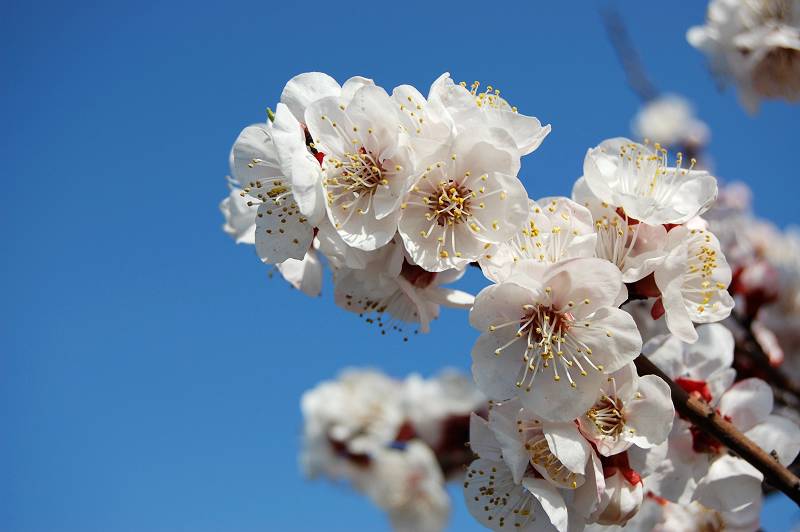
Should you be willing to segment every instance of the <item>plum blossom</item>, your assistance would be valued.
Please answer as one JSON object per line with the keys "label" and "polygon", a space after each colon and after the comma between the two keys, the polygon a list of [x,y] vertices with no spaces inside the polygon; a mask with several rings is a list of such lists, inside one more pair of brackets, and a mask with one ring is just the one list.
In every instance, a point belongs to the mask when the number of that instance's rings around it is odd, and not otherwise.
{"label": "plum blossom", "polygon": [[586,179],[582,177],[575,182],[572,194],[574,200],[587,208],[593,217],[596,234],[595,256],[608,260],[617,266],[622,273],[623,282],[630,283],[643,279],[653,272],[666,254],[665,247],[667,239],[667,231],[663,225],[652,225],[630,218],[618,208],[600,200],[589,188]]}
{"label": "plum blossom", "polygon": [[542,198],[538,202],[528,199],[528,222],[511,239],[501,243],[486,246],[478,261],[486,277],[495,282],[501,281],[510,275],[514,265],[521,260],[529,259],[552,264],[568,258],[593,256],[597,237],[594,231],[591,213],[585,208],[565,197]]}
{"label": "plum blossom", "polygon": [[691,229],[685,226],[672,229],[668,234],[666,248],[667,256],[655,269],[655,282],[660,292],[667,325],[670,331],[680,339],[690,343],[696,341],[697,335],[693,323],[707,323],[721,321],[729,315],[735,303],[727,290],[731,280],[731,270],[720,248],[719,242],[713,234],[704,229]]}
{"label": "plum blossom", "polygon": [[614,138],[602,142],[599,146],[589,149],[584,160],[583,177],[592,193],[603,202],[621,209],[626,216],[651,225],[682,224],[707,211],[717,194],[716,179],[705,171],[694,169],[694,162],[687,168],[682,168],[682,155],[678,154],[674,167],[669,166],[667,151],[657,144],[651,148],[624,138]]}
{"label": "plum blossom", "polygon": [[633,445],[642,448],[650,448],[666,441],[672,425],[674,410],[671,400],[669,387],[662,379],[653,375],[638,376],[634,365],[630,363],[609,376],[603,384],[595,402],[578,420],[579,427],[586,438],[593,443],[600,455],[609,456],[625,451]]}
{"label": "plum blossom", "polygon": [[[694,344],[685,344],[673,335],[656,338],[645,344],[643,352],[682,388],[706,401],[749,438],[774,456],[783,464],[791,463],[800,451],[800,429],[788,419],[772,414],[773,400],[771,387],[759,379],[751,378],[734,383],[735,371],[729,367],[733,359],[734,340],[729,330],[720,324],[709,324],[698,327],[699,340]],[[669,437],[669,451],[667,457],[648,480],[648,487],[666,499],[683,504],[696,500],[705,506],[722,512],[737,512],[751,505],[760,498],[761,473],[742,459],[727,454],[721,443],[683,419],[676,418]]]}
{"label": "plum blossom", "polygon": [[[514,529],[528,532],[557,530],[563,532],[567,530],[569,518],[567,504],[557,486],[533,471],[548,471],[571,491],[578,489],[578,483],[593,492],[589,503],[599,500],[599,491],[595,485],[595,470],[590,468],[592,478],[587,481],[582,468],[580,475],[568,470],[549,446],[540,428],[533,429],[537,435],[529,441],[524,437],[528,430],[517,425],[519,408],[518,403],[513,402],[506,405],[497,405],[489,412],[490,422],[473,414],[470,427],[470,446],[478,458],[468,467],[464,484],[464,494],[468,510],[483,525],[494,530]],[[590,459],[591,450],[574,430],[575,439],[563,438],[575,445],[567,445],[574,463],[582,462],[584,467]],[[559,438],[558,428],[565,424],[557,424],[554,433]]]}
{"label": "plum blossom", "polygon": [[519,262],[512,277],[480,291],[470,314],[470,324],[482,333],[472,350],[473,375],[479,388],[491,399],[500,401],[519,396],[523,406],[533,414],[549,420],[569,420],[583,414],[591,406],[606,375],[623,367],[640,353],[641,339],[631,316],[618,308],[627,293],[617,268],[606,261],[593,258],[576,258],[550,266],[528,260]]}
{"label": "plum blossom", "polygon": [[[256,224],[258,207],[248,200],[246,196],[238,187],[235,181],[231,180],[230,184],[231,190],[230,195],[221,202],[220,207],[225,219],[224,231],[239,243],[255,245]],[[306,252],[302,259],[289,258],[275,265],[281,276],[295,288],[312,297],[320,294],[322,283],[322,266],[318,252],[319,241],[314,239],[312,245]]]}
{"label": "plum blossom", "polygon": [[468,89],[465,82],[457,84],[450,78],[449,73],[445,73],[432,84],[429,94],[428,101],[439,109],[444,109],[452,118],[456,133],[477,129],[501,129],[512,139],[514,148],[520,157],[528,154],[536,150],[551,130],[550,125],[542,126],[537,118],[520,114],[517,109],[500,96],[500,91],[489,85],[481,92],[479,82],[474,82]]}
{"label": "plum blossom", "polygon": [[375,370],[350,370],[342,373],[337,380],[324,382],[303,394],[304,435],[301,462],[308,476],[325,476],[334,480],[345,480],[387,512],[393,528],[399,531],[441,531],[445,526],[451,507],[445,487],[446,476],[463,478],[463,465],[468,459],[466,446],[471,412],[480,409],[484,399],[465,376],[451,370],[426,380],[414,374],[400,382]]}
{"label": "plum blossom", "polygon": [[666,146],[677,147],[691,147],[697,150],[707,143],[710,134],[708,126],[696,117],[690,103],[683,97],[672,94],[667,94],[656,98],[643,105],[634,118],[631,128],[640,140],[648,139]]}
{"label": "plum blossom", "polygon": [[408,188],[408,181],[414,170],[414,161],[408,137],[400,128],[401,119],[396,105],[382,88],[372,85],[365,85],[357,89],[349,101],[343,97],[331,96],[315,101],[305,110],[305,119],[316,150],[324,154],[322,162],[323,182],[328,214],[336,229],[348,245],[368,251],[376,249],[386,244],[394,237],[400,215],[399,205]]}
{"label": "plum blossom", "polygon": [[591,517],[592,521],[602,525],[619,525],[624,527],[632,517],[636,515],[644,501],[644,491],[642,482],[637,479],[632,479],[621,470],[614,468],[604,468],[604,490],[598,507]]}
{"label": "plum blossom", "polygon": [[311,245],[314,235],[313,226],[301,212],[293,196],[290,182],[281,168],[273,135],[273,126],[271,122],[266,124],[258,124],[246,127],[237,138],[231,151],[230,160],[232,174],[241,187],[242,194],[247,195],[247,206],[257,206],[255,221],[255,240],[256,252],[263,261],[270,264],[280,263],[290,258],[302,260]]}
{"label": "plum blossom", "polygon": [[439,532],[445,528],[450,511],[450,499],[445,489],[443,476],[434,454],[428,446],[417,440],[412,440],[402,449],[386,448],[374,456],[374,469],[368,481],[363,483],[365,492],[376,505],[387,512],[393,529],[397,532]]}
{"label": "plum blossom", "polygon": [[488,130],[472,130],[460,134],[431,156],[431,162],[424,167],[411,186],[410,193],[400,206],[402,214],[399,225],[399,231],[412,262],[429,271],[437,272],[454,268],[461,269],[479,257],[486,246],[506,241],[523,226],[527,216],[527,193],[516,175],[520,166],[519,158],[513,153],[507,136]]}
{"label": "plum blossom", "polygon": [[751,114],[757,111],[760,99],[781,99],[792,102],[800,100],[800,3],[796,0],[768,0],[756,2],[741,2],[734,0],[712,0],[709,5],[706,25],[691,27],[686,34],[689,43],[707,55],[711,69],[721,83],[733,82],[738,86],[740,101]]}

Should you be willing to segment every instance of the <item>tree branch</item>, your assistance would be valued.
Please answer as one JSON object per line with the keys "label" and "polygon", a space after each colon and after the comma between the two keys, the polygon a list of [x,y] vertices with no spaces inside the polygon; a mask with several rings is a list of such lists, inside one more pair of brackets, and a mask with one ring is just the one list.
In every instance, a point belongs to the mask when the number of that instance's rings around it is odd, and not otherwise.
{"label": "tree branch", "polygon": [[[782,371],[780,367],[773,366],[768,355],[764,351],[752,330],[753,319],[739,316],[735,312],[730,315],[744,331],[744,342],[739,351],[753,363],[754,369],[761,373],[762,378],[771,385],[781,401],[788,406],[792,405],[796,407],[800,402],[800,387]],[[792,398],[790,403],[783,395],[787,395]]]}
{"label": "tree branch", "polygon": [[698,397],[689,394],[678,385],[644,355],[640,355],[634,360],[640,375],[655,375],[666,381],[671,390],[672,400],[677,412],[696,426],[712,436],[741,458],[748,462],[763,474],[765,481],[784,493],[800,507],[800,479],[785,467],[781,465],[777,459],[759,447],[719,414],[707,403]]}
{"label": "tree branch", "polygon": [[617,10],[609,5],[600,11],[607,34],[626,75],[629,85],[642,102],[648,102],[658,96],[658,91],[647,76],[641,60],[630,38],[623,21]]}

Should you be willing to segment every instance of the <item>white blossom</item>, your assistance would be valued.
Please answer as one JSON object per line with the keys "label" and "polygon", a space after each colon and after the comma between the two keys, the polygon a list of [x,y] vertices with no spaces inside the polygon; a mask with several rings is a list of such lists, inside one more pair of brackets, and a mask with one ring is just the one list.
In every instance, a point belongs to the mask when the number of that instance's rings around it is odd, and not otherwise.
{"label": "white blossom", "polygon": [[[673,336],[655,338],[645,346],[643,352],[682,388],[706,401],[748,437],[784,464],[791,463],[800,451],[800,429],[789,420],[772,414],[773,400],[771,388],[761,380],[750,378],[734,383],[735,371],[729,367],[733,359],[734,340],[729,330],[720,324],[698,326],[699,340],[694,344],[683,343]],[[669,437],[669,455],[648,480],[648,486],[657,494],[669,500],[684,504],[696,500],[705,506],[722,512],[737,512],[751,505],[760,498],[761,473],[744,460],[726,453],[721,443],[681,418],[676,418]]]}
{"label": "white blossom", "polygon": [[583,171],[587,186],[595,196],[605,203],[622,209],[626,216],[651,225],[672,224],[682,224],[706,211],[717,196],[716,179],[705,171],[694,169],[694,162],[687,168],[682,168],[682,155],[677,156],[674,167],[669,164],[666,150],[655,144],[653,148],[622,138],[614,138],[602,142],[599,146],[589,149],[584,161]]}
{"label": "white blossom", "polygon": [[782,99],[793,102],[800,100],[800,2],[796,0],[770,0],[758,1],[712,0],[709,5],[706,25],[689,28],[687,35],[688,42],[707,55],[713,72],[722,83],[731,81],[738,86],[740,99],[749,112],[757,111],[760,99]]}
{"label": "white blossom", "polygon": [[632,363],[610,375],[602,386],[595,402],[578,420],[579,427],[588,440],[592,442],[599,453],[605,456],[610,456],[625,451],[633,445],[643,448],[649,448],[662,443],[668,438],[675,412],[671,400],[669,386],[661,379],[653,374],[639,377]]}
{"label": "white blossom", "polygon": [[679,147],[702,147],[707,143],[710,135],[708,126],[696,117],[690,103],[683,97],[672,94],[656,97],[642,106],[633,120],[632,129],[640,140],[648,139],[666,146]]}
{"label": "white blossom", "polygon": [[482,333],[472,350],[473,372],[477,385],[489,398],[500,401],[519,396],[524,407],[542,418],[554,420],[575,419],[590,407],[606,375],[623,367],[640,353],[641,339],[631,316],[617,307],[627,296],[619,271],[609,262],[592,258],[576,258],[548,266],[528,260],[520,262],[510,278],[479,292],[470,315],[470,324]]}
{"label": "white blossom", "polygon": [[637,281],[651,274],[666,255],[667,231],[663,225],[651,225],[628,217],[624,212],[620,213],[620,209],[605,202],[596,197],[588,186],[586,179],[582,177],[575,182],[572,194],[574,200],[587,208],[593,217],[596,234],[595,256],[608,260],[619,268],[624,282],[629,283]]}
{"label": "white blossom", "polygon": [[486,246],[478,261],[485,276],[496,283],[510,276],[514,265],[521,260],[530,259],[546,263],[553,264],[568,258],[593,256],[597,238],[593,226],[592,215],[587,209],[565,197],[542,198],[538,202],[528,199],[528,222],[510,240]]}
{"label": "white blossom", "polygon": [[518,156],[526,155],[537,149],[551,129],[550,125],[542,126],[537,118],[520,114],[517,109],[500,96],[500,91],[489,85],[482,92],[477,81],[467,88],[466,83],[455,84],[448,73],[444,73],[432,85],[428,99],[431,104],[446,110],[452,118],[456,132],[460,133],[468,130],[490,128],[504,130],[512,140]]}
{"label": "white blossom", "polygon": [[316,149],[325,154],[322,162],[323,180],[328,216],[343,239],[350,246],[369,251],[385,245],[394,237],[400,215],[400,203],[407,190],[409,178],[414,170],[414,161],[408,137],[401,129],[399,112],[395,103],[381,87],[365,85],[354,92],[351,100],[333,96],[317,100],[306,109],[305,118]]}
{"label": "white blossom", "polygon": [[453,268],[461,269],[479,257],[487,245],[506,241],[523,226],[527,216],[527,193],[516,176],[520,166],[519,159],[511,150],[507,136],[487,130],[471,130],[460,134],[434,154],[412,184],[410,193],[400,206],[403,212],[399,227],[403,242],[413,262],[429,271],[441,271]]}
{"label": "white blossom", "polygon": [[715,236],[709,231],[682,226],[673,229],[668,233],[666,246],[667,256],[655,269],[655,282],[660,292],[667,325],[672,333],[685,342],[693,342],[698,338],[693,323],[707,323],[721,321],[729,315],[735,303],[727,290],[731,280],[731,270]]}

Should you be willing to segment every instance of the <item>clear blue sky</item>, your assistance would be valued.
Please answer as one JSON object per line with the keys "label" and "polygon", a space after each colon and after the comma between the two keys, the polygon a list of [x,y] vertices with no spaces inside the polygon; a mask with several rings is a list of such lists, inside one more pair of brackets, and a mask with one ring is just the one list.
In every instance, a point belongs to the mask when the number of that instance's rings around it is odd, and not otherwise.
{"label": "clear blue sky", "polygon": [[[462,313],[446,312],[428,335],[404,344],[398,337],[382,337],[356,317],[335,309],[329,283],[321,299],[309,299],[268,275],[251,248],[236,245],[222,232],[217,203],[224,197],[228,149],[242,126],[262,120],[289,77],[302,71],[323,70],[340,80],[361,73],[388,87],[410,82],[423,90],[445,69],[458,79],[494,84],[518,108],[553,125],[552,134],[522,168],[524,181],[532,197],[569,193],[586,149],[607,137],[627,134],[637,103],[606,40],[595,4],[568,2],[399,2],[141,2],[126,3],[4,2],[0,22],[0,101],[4,204],[0,216],[4,247],[0,285],[0,530],[7,532],[245,531],[382,530],[388,526],[379,512],[347,488],[303,481],[296,460],[301,424],[298,402],[301,392],[349,365],[374,365],[398,377],[416,370],[428,375],[447,365],[466,369],[473,336]],[[720,177],[748,182],[755,190],[757,211],[782,225],[797,222],[798,171],[796,142],[800,108],[768,103],[756,119],[744,114],[730,91],[720,95],[705,69],[703,58],[684,42],[686,28],[704,19],[704,1],[651,6],[647,2],[624,2],[624,18],[657,86],[692,97],[713,131],[712,150]],[[799,511],[777,500],[765,520],[765,530],[784,530]],[[456,490],[453,530],[476,530]],[[473,272],[464,285],[478,290],[482,280]]]}

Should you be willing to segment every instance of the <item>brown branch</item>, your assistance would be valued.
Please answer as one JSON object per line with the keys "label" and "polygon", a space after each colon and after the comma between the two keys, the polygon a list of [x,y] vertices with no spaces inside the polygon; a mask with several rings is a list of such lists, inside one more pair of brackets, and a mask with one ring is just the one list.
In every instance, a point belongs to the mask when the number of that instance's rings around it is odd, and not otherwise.
{"label": "brown branch", "polygon": [[638,371],[642,375],[655,375],[666,381],[671,390],[672,400],[677,412],[696,426],[715,438],[730,450],[760,471],[764,476],[765,481],[781,491],[800,506],[800,479],[768,453],[759,447],[719,414],[707,403],[698,397],[689,394],[678,385],[644,355],[640,355],[634,360]]}
{"label": "brown branch", "polygon": [[643,103],[658,97],[658,91],[654,85],[647,76],[641,60],[630,38],[624,23],[618,11],[610,5],[600,11],[608,37],[625,73],[630,87]]}
{"label": "brown branch", "polygon": [[[769,357],[764,351],[752,330],[753,319],[739,316],[734,312],[731,316],[743,330],[745,336],[742,348],[740,352],[748,357],[754,365],[754,369],[761,373],[763,377],[774,389],[783,404],[797,406],[800,402],[800,387],[778,367],[772,365]],[[787,401],[782,395],[788,395],[792,397],[792,402]]]}

